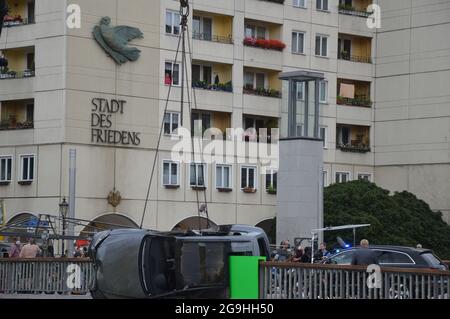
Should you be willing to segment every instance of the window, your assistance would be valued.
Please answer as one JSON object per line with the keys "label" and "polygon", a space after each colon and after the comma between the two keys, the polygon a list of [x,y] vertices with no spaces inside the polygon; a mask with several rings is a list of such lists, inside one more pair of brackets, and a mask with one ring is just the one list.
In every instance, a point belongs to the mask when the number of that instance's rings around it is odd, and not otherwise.
{"label": "window", "polygon": [[211,127],[212,117],[211,113],[207,112],[203,112],[193,111],[191,117],[191,122],[192,134],[194,134],[196,129],[201,126],[202,132],[201,130],[202,136],[203,136],[206,130],[210,129]]}
{"label": "window", "polygon": [[21,155],[20,158],[21,167],[20,174],[20,182],[30,182],[34,180],[35,160],[35,156],[33,155]]}
{"label": "window", "polygon": [[328,11],[328,0],[316,0],[316,6],[317,10],[326,11]]}
{"label": "window", "polygon": [[230,189],[232,188],[231,183],[232,185],[232,166],[230,165],[216,165],[216,188],[221,189]]}
{"label": "window", "polygon": [[277,170],[268,170],[266,173],[266,190],[274,189],[275,191],[277,188],[277,174],[278,174]]}
{"label": "window", "polygon": [[266,87],[265,83],[265,79],[266,77],[264,73],[246,72],[244,74],[244,87],[250,89],[263,89]]}
{"label": "window", "polygon": [[293,0],[293,6],[296,7],[302,8],[306,8],[306,0]]}
{"label": "window", "polygon": [[292,32],[292,52],[295,53],[303,54],[304,52],[304,36],[305,36],[304,32],[299,32],[296,31]]}
{"label": "window", "polygon": [[12,168],[12,156],[1,156],[0,159],[0,183],[7,183],[11,182]]}
{"label": "window", "polygon": [[298,137],[302,137],[303,135],[303,125],[301,124],[297,124],[297,135]]}
{"label": "window", "polygon": [[328,36],[324,35],[316,35],[316,41],[315,54],[316,56],[327,57],[328,55],[328,50],[327,46],[328,42]]}
{"label": "window", "polygon": [[304,97],[305,92],[305,88],[306,82],[297,82],[297,100],[299,100],[303,101],[305,96]]}
{"label": "window", "polygon": [[180,33],[180,21],[181,23],[180,15],[178,12],[166,10],[166,33],[170,34],[177,35]]}
{"label": "window", "polygon": [[324,104],[328,103],[328,82],[324,81],[320,81],[319,86],[319,102]]}
{"label": "window", "polygon": [[190,166],[190,186],[193,187],[206,187],[206,164],[200,163],[191,163]]}
{"label": "window", "polygon": [[250,25],[246,25],[245,32],[245,36],[248,37],[259,39],[266,39],[266,28],[261,26]]}
{"label": "window", "polygon": [[241,169],[241,188],[244,189],[248,188],[249,189],[256,189],[256,167],[244,166]]}
{"label": "window", "polygon": [[364,181],[371,182],[372,178],[372,175],[367,173],[359,173],[358,176],[358,180]]}
{"label": "window", "polygon": [[192,83],[197,83],[201,81],[203,81],[207,83],[207,84],[211,84],[212,82],[212,68],[211,66],[201,65],[194,65],[196,64],[192,65]]}
{"label": "window", "polygon": [[336,177],[335,182],[338,183],[344,183],[350,181],[350,173],[348,172],[336,172]]}
{"label": "window", "polygon": [[193,37],[194,39],[198,39],[210,41],[212,40],[212,19],[210,18],[198,16],[194,16],[193,19]]}
{"label": "window", "polygon": [[325,150],[327,147],[327,127],[320,127],[320,139],[324,140],[323,141],[323,146]]}
{"label": "window", "polygon": [[165,65],[165,77],[164,84],[167,85],[172,85],[176,86],[180,85],[180,65],[177,63],[170,62],[166,62]]}
{"label": "window", "polygon": [[179,127],[180,118],[180,114],[176,112],[168,112],[165,114],[164,121],[164,134],[174,134],[175,130],[177,130]]}
{"label": "window", "polygon": [[345,126],[339,126],[338,129],[337,133],[338,143],[340,145],[349,145],[350,143],[350,128]]}
{"label": "window", "polygon": [[323,171],[323,185],[324,187],[328,187],[329,186],[328,177],[328,171]]}
{"label": "window", "polygon": [[180,166],[178,162],[168,161],[164,161],[163,164],[163,186],[179,186],[180,184],[180,175],[179,168]]}
{"label": "window", "polygon": [[351,55],[351,51],[352,43],[350,39],[338,39],[338,58],[341,59],[350,60]]}
{"label": "window", "polygon": [[327,263],[331,264],[342,265],[350,265],[353,257],[353,253],[355,253],[351,250],[350,250],[334,256],[335,257],[330,258],[330,259]]}
{"label": "window", "polygon": [[378,251],[379,254],[378,259],[380,264],[414,264],[413,260],[406,254],[404,253],[389,251]]}

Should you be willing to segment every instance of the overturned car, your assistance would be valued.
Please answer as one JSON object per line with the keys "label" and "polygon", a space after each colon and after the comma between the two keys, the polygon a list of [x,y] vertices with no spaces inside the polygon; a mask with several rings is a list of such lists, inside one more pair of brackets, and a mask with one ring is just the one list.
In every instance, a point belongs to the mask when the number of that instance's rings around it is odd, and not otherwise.
{"label": "overturned car", "polygon": [[95,275],[95,282],[91,292],[93,298],[229,298],[229,280],[228,265],[230,256],[264,256],[269,258],[269,242],[266,234],[261,228],[241,225],[224,225],[213,231],[164,232],[136,229],[125,229],[105,231],[95,235],[89,248],[89,254],[94,263]]}

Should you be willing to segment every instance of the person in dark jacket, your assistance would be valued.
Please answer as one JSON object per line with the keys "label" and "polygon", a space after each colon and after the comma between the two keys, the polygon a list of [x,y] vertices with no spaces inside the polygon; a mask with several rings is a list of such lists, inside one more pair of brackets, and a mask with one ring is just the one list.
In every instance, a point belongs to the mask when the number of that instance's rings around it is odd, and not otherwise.
{"label": "person in dark jacket", "polygon": [[363,239],[360,244],[360,248],[355,250],[354,251],[351,263],[351,265],[364,265],[366,266],[374,264],[379,264],[377,252],[369,249],[369,242],[367,239]]}

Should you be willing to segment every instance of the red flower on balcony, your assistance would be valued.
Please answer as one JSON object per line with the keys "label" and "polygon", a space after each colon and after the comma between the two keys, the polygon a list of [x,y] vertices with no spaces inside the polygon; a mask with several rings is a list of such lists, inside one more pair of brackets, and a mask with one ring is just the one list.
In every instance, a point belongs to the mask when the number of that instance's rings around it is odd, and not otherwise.
{"label": "red flower on balcony", "polygon": [[244,40],[244,45],[249,46],[257,47],[265,49],[270,49],[280,51],[282,51],[286,46],[282,41],[278,40],[257,39],[250,37],[246,37]]}

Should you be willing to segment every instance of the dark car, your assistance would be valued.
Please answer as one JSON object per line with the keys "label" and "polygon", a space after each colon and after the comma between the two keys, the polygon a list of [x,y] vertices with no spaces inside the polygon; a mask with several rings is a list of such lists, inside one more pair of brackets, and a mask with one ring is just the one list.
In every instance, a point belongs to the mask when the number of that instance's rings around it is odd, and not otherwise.
{"label": "dark car", "polygon": [[105,231],[95,235],[89,248],[89,255],[93,259],[95,270],[95,282],[91,293],[94,298],[181,298],[185,297],[194,298],[227,298],[229,293],[228,288],[229,284],[228,264],[229,256],[241,255],[246,256],[264,256],[269,258],[269,243],[266,235],[261,228],[240,225],[219,226],[217,231],[187,232],[163,232],[135,229]]}
{"label": "dark car", "polygon": [[[378,254],[378,259],[380,266],[389,267],[414,268],[424,268],[433,269],[448,270],[448,266],[428,249],[422,249],[399,246],[381,246],[370,246],[369,249],[376,251]],[[351,263],[354,251],[359,248],[350,248],[337,253],[322,261],[321,263],[343,265],[350,265]]]}
{"label": "dark car", "polygon": [[12,244],[4,242],[0,242],[0,258],[7,258],[9,257],[9,253]]}

